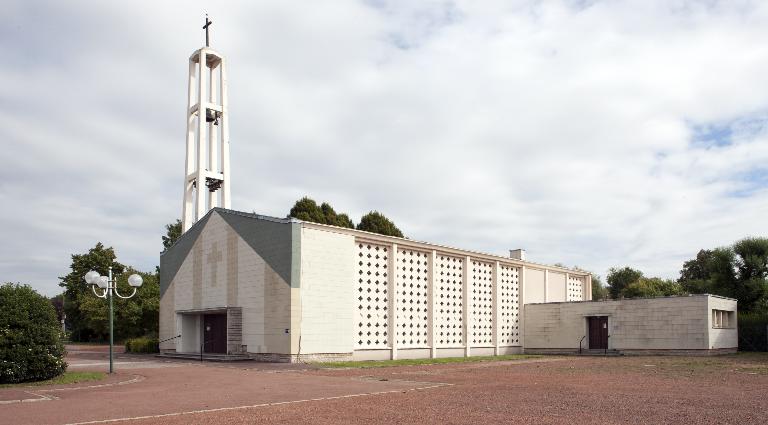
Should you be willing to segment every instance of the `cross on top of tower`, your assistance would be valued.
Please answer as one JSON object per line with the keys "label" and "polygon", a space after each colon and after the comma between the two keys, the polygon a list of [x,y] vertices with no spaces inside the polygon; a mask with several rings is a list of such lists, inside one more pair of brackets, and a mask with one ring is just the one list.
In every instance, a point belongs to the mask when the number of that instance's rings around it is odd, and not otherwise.
{"label": "cross on top of tower", "polygon": [[205,29],[206,39],[206,47],[209,47],[209,28],[210,26],[213,22],[208,19],[208,15],[206,13],[205,24],[202,28]]}

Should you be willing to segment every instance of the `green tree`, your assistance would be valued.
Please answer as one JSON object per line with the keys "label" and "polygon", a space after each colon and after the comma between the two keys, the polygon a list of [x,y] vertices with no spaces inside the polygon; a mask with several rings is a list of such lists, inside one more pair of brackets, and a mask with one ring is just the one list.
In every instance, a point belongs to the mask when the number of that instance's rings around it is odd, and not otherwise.
{"label": "green tree", "polygon": [[605,300],[609,298],[608,287],[604,286],[600,276],[593,273],[591,282],[592,292],[592,300]]}
{"label": "green tree", "polygon": [[60,329],[55,310],[49,300],[36,292],[28,285],[7,283],[0,286],[0,383],[12,383],[50,379],[64,372],[67,366],[63,360],[64,348],[60,338]]}
{"label": "green tree", "polygon": [[[128,276],[134,273],[140,274],[144,281],[142,286],[138,288],[135,296],[129,299],[114,297],[114,338],[119,341],[128,338],[143,336],[157,336],[158,332],[159,312],[159,286],[156,274],[139,272],[129,267],[122,273],[116,277],[118,292],[123,295],[130,295],[134,289],[128,285],[127,280]],[[109,313],[108,300],[96,297],[92,295],[81,300],[80,307],[87,327],[103,338],[108,337],[109,327]]]}
{"label": "green tree", "polygon": [[166,231],[166,235],[162,236],[162,242],[165,250],[171,247],[178,239],[182,233],[182,223],[180,219],[177,219],[175,223],[170,223],[165,226]]}
{"label": "green tree", "polygon": [[685,290],[691,293],[708,293],[739,299],[739,311],[759,311],[768,309],[768,238],[746,238],[734,243],[732,247],[718,248],[711,250],[701,250],[694,259],[685,262],[678,281]]}
{"label": "green tree", "polygon": [[297,201],[291,209],[289,213],[288,217],[296,218],[300,220],[322,224],[327,224],[324,213],[320,206],[312,199],[305,196]]}
{"label": "green tree", "polygon": [[320,207],[323,213],[325,220],[326,224],[332,225],[340,227],[353,228],[354,230],[354,224],[346,213],[337,214],[330,204],[323,202]]}
{"label": "green tree", "polygon": [[86,301],[91,301],[95,298],[90,287],[84,282],[84,275],[92,269],[103,275],[107,275],[110,265],[115,275],[120,275],[125,269],[124,265],[116,261],[116,256],[113,247],[106,248],[99,242],[85,254],[73,254],[69,274],[61,278],[60,286],[64,288],[64,310],[67,317],[67,321],[72,331],[71,337],[73,341],[89,341],[93,339],[104,337],[104,332],[98,333],[88,325],[92,319],[85,316],[81,309],[81,304]]}
{"label": "green tree", "polygon": [[360,223],[357,225],[357,229],[374,233],[391,236],[404,237],[402,233],[392,221],[382,214],[376,211],[372,211],[362,217]]}
{"label": "green tree", "polygon": [[620,295],[625,298],[632,298],[653,297],[681,295],[685,293],[680,284],[673,280],[657,278],[658,277],[649,278],[641,276],[638,280],[629,284],[623,288]]}
{"label": "green tree", "polygon": [[56,312],[57,319],[60,323],[64,316],[64,294],[59,294],[49,299]]}
{"label": "green tree", "polygon": [[735,243],[732,248],[735,255],[734,265],[737,271],[736,280],[733,290],[733,297],[739,299],[739,307],[745,311],[751,311],[765,307],[768,296],[768,238],[745,238]]}
{"label": "green tree", "polygon": [[643,275],[641,271],[633,269],[629,267],[622,268],[610,268],[607,276],[608,290],[612,299],[617,299],[621,296],[621,292],[626,286],[639,280]]}
{"label": "green tree", "polygon": [[347,214],[344,213],[338,214],[329,203],[323,202],[320,206],[312,199],[305,196],[297,201],[291,209],[288,216],[301,220],[311,222],[349,228],[354,228],[354,224]]}

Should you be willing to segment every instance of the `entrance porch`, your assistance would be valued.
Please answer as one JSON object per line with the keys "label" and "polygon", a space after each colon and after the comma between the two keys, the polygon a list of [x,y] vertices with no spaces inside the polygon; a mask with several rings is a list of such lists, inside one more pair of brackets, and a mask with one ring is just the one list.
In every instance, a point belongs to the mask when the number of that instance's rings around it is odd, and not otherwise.
{"label": "entrance porch", "polygon": [[201,354],[212,359],[231,356],[246,357],[247,349],[242,343],[242,311],[240,307],[221,307],[192,310],[176,311],[177,321],[177,329],[180,330],[175,352],[166,352],[162,354],[187,357],[200,357]]}

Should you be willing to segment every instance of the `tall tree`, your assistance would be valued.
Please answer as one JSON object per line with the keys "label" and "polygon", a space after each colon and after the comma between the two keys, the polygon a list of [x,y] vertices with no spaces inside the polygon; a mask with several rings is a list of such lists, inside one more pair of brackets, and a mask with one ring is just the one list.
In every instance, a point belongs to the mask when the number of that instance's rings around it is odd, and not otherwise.
{"label": "tall tree", "polygon": [[56,312],[57,319],[60,323],[64,317],[64,294],[59,294],[49,299]]}
{"label": "tall tree", "polygon": [[734,264],[737,271],[737,281],[734,290],[734,297],[739,300],[740,308],[747,310],[754,310],[765,305],[768,298],[768,238],[745,238],[735,243],[732,248],[736,256]]}
{"label": "tall tree", "polygon": [[[136,295],[130,299],[114,298],[114,327],[115,339],[120,340],[127,338],[149,335],[155,337],[158,333],[159,309],[159,286],[156,274],[139,272],[129,267],[116,278],[118,291],[123,295],[130,295],[134,289],[128,285],[127,279],[130,274],[137,273],[143,278],[143,285],[137,289]],[[93,330],[94,334],[102,338],[106,338],[109,332],[108,323],[109,316],[108,301],[92,295],[81,300],[80,307],[88,328]]]}
{"label": "tall tree", "polygon": [[92,269],[103,275],[107,275],[110,265],[115,275],[123,273],[125,266],[117,261],[113,247],[106,248],[100,241],[85,254],[73,254],[69,273],[65,277],[60,277],[61,281],[59,285],[64,288],[64,309],[67,319],[72,331],[71,338],[75,341],[86,341],[100,336],[90,325],[91,318],[87,317],[80,308],[83,301],[95,299],[89,287],[83,279],[85,274]]}
{"label": "tall tree", "polygon": [[604,300],[609,298],[608,287],[604,286],[602,280],[600,276],[593,273],[591,281],[592,293],[592,300]]}
{"label": "tall tree", "polygon": [[166,235],[162,236],[162,242],[165,250],[171,247],[178,239],[182,233],[182,223],[180,219],[177,219],[175,223],[170,223],[165,226],[166,231]]}
{"label": "tall tree", "polygon": [[372,211],[362,217],[356,229],[371,232],[391,236],[404,237],[402,233],[393,222],[382,214],[376,211]]}
{"label": "tall tree", "polygon": [[327,224],[324,212],[313,199],[305,196],[297,201],[291,209],[288,215],[288,217],[296,218],[300,220],[322,224]]}
{"label": "tall tree", "polygon": [[620,298],[622,290],[630,284],[638,281],[643,275],[641,271],[633,269],[629,267],[625,267],[621,268],[610,268],[607,276],[608,290],[611,297],[615,299]]}
{"label": "tall tree", "polygon": [[312,199],[305,196],[297,201],[289,212],[288,217],[296,218],[300,220],[317,223],[349,228],[354,228],[354,224],[346,213],[337,213],[329,203],[323,202],[320,206]]}
{"label": "tall tree", "polygon": [[638,280],[629,284],[623,288],[620,295],[625,298],[632,298],[653,297],[681,295],[685,293],[680,284],[673,280],[663,279],[656,277],[651,278],[641,277]]}
{"label": "tall tree", "polygon": [[323,202],[320,207],[323,213],[325,220],[326,224],[342,227],[350,228],[354,228],[354,225],[348,215],[344,213],[337,214],[330,204]]}
{"label": "tall tree", "polygon": [[739,299],[739,311],[755,311],[768,308],[768,238],[746,238],[734,243],[732,247],[718,248],[711,250],[702,250],[698,253],[696,258],[685,262],[678,280],[684,289],[692,293],[709,293]]}

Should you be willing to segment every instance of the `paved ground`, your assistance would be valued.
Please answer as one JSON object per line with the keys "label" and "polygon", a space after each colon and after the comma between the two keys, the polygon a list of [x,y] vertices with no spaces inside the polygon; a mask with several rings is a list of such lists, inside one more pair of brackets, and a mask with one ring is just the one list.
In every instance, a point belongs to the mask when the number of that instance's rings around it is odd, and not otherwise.
{"label": "paved ground", "polygon": [[[705,423],[768,424],[768,356],[745,355],[711,358],[624,357],[620,358],[570,357],[548,358],[534,361],[414,366],[375,369],[320,370],[302,365],[268,365],[256,363],[217,364],[159,360],[149,356],[118,355],[116,375],[98,383],[48,388],[24,388],[0,389],[0,424],[128,423],[133,424],[206,424],[312,423],[321,424],[353,423],[390,424],[419,423],[462,424],[474,423],[651,424],[700,424]],[[107,366],[102,348],[83,347],[69,350],[72,370],[104,370]],[[12,402],[22,397],[35,402]]]}

